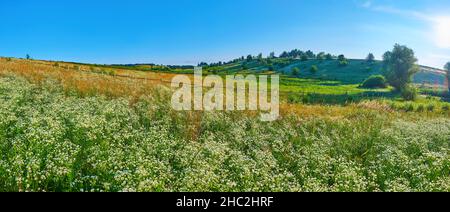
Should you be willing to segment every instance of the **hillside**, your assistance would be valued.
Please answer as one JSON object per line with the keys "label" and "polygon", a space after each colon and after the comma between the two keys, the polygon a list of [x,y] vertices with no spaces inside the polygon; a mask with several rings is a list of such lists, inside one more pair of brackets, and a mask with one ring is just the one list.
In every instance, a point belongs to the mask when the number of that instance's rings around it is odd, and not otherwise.
{"label": "hillside", "polygon": [[[345,84],[359,84],[372,75],[382,74],[382,61],[376,61],[372,63],[359,59],[349,59],[347,66],[339,66],[338,60],[324,60],[310,59],[306,61],[302,61],[298,59],[274,58],[269,63],[265,60],[261,61],[255,60],[249,62],[245,61],[234,62],[219,66],[205,68],[214,72],[236,73],[261,73],[273,70],[273,71],[287,75],[292,75],[293,68],[298,68],[300,71],[297,77],[302,78],[307,78],[327,80],[339,81]],[[421,71],[414,76],[414,83],[423,84],[423,83],[443,86],[446,83],[445,72],[441,70],[424,66],[420,66]],[[315,74],[310,71],[312,66],[317,66],[318,70]]]}

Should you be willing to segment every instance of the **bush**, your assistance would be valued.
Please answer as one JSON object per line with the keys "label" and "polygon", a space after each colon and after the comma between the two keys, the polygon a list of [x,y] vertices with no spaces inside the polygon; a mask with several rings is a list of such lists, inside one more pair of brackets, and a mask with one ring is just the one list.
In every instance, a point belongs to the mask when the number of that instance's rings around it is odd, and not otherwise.
{"label": "bush", "polygon": [[401,94],[402,98],[405,100],[409,101],[413,101],[417,99],[417,89],[411,86],[407,86],[406,88],[402,89]]}
{"label": "bush", "polygon": [[367,88],[386,88],[387,86],[386,80],[384,76],[380,75],[374,75],[372,76],[371,76],[363,82],[362,86],[360,87]]}
{"label": "bush", "polygon": [[318,67],[316,65],[312,65],[310,69],[310,71],[312,74],[316,74],[318,71]]}
{"label": "bush", "polygon": [[340,60],[339,62],[339,66],[342,67],[346,66],[350,63],[346,60]]}
{"label": "bush", "polygon": [[294,76],[298,76],[300,73],[300,69],[298,67],[294,67],[292,70],[292,75]]}

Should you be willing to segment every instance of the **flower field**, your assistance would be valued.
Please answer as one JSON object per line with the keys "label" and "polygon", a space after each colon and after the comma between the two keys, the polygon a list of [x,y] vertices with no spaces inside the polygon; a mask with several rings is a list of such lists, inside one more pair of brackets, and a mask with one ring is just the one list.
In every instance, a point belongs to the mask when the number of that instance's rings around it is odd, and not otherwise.
{"label": "flower field", "polygon": [[170,90],[154,83],[137,83],[129,79],[119,79],[111,76],[83,77],[84,73],[44,65],[20,63],[8,64],[2,60],[0,75],[0,191],[232,191],[450,191],[450,120],[448,111],[412,112],[395,111],[378,104],[369,102],[344,106],[304,105],[282,104],[282,118],[274,122],[262,122],[252,114],[247,112],[174,112],[170,105]]}

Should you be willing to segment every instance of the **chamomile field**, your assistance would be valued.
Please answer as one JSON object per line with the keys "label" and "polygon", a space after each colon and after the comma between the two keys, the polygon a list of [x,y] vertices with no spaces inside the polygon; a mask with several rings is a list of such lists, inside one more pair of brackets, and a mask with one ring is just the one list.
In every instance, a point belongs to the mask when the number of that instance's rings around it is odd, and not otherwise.
{"label": "chamomile field", "polygon": [[[381,72],[381,62],[367,63],[362,60],[352,60],[345,66],[340,67],[336,59],[323,61],[274,59],[269,65],[255,60],[248,62],[236,62],[205,67],[205,75],[214,74],[222,75],[236,73],[280,74],[281,117],[275,122],[262,122],[255,111],[206,112],[202,111],[173,111],[170,102],[172,91],[169,87],[172,77],[181,73],[191,77],[191,67],[172,67],[149,65],[100,65],[5,58],[0,58],[0,191],[63,191],[67,192],[128,191],[148,191],[152,192],[173,191],[310,191],[450,191],[450,106],[444,84],[445,76],[435,71],[424,70],[415,75],[414,82],[420,94],[414,100],[406,101],[390,87],[369,89],[361,86],[365,79]],[[432,85],[435,80],[443,82]]]}

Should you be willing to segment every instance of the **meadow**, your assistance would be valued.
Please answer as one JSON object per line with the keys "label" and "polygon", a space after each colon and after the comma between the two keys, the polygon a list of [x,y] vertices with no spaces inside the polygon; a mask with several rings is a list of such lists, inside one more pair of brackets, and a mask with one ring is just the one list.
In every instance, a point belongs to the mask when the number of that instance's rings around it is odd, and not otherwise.
{"label": "meadow", "polygon": [[[337,75],[327,79],[316,77],[291,77],[288,72],[282,78],[280,87],[282,92],[281,118],[274,122],[261,122],[255,112],[245,111],[223,112],[173,111],[170,104],[171,90],[166,86],[175,73],[189,73],[184,70],[143,71],[117,66],[98,66],[57,62],[10,59],[0,58],[0,191],[236,191],[450,191],[450,105],[439,96],[424,95],[415,101],[403,101],[389,89],[362,89],[359,82],[344,82]],[[302,63],[291,63],[298,67]]]}

